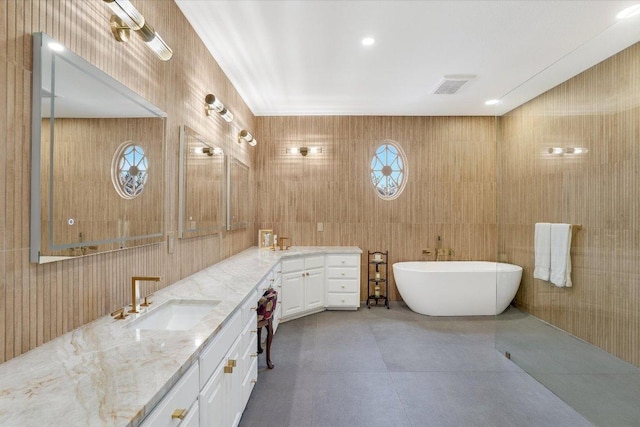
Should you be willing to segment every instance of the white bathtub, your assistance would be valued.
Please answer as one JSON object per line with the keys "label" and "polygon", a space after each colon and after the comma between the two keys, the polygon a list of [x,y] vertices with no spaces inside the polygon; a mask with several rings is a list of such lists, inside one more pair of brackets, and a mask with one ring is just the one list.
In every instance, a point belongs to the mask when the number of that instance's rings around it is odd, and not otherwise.
{"label": "white bathtub", "polygon": [[393,271],[397,288],[405,302],[411,310],[424,315],[439,316],[493,315],[502,313],[514,298],[519,287],[522,274],[522,267],[510,264],[480,261],[457,261],[435,262],[424,261],[422,262],[401,262],[393,264]]}

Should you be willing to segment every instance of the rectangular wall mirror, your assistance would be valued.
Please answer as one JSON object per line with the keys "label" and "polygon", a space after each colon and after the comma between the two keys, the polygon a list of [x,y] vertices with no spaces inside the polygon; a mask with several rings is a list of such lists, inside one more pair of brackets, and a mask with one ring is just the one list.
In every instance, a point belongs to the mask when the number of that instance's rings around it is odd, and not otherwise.
{"label": "rectangular wall mirror", "polygon": [[224,151],[188,127],[183,125],[180,129],[179,219],[179,238],[200,236],[217,233],[226,228],[225,216],[226,212],[225,205],[226,180],[225,159]]}
{"label": "rectangular wall mirror", "polygon": [[233,230],[246,228],[248,224],[249,214],[249,204],[246,200],[250,197],[249,178],[249,174],[250,168],[239,160],[231,156],[227,156],[227,230]]}
{"label": "rectangular wall mirror", "polygon": [[32,262],[42,263],[158,242],[164,239],[164,187],[165,113],[105,73],[43,33],[34,33],[33,38],[32,134],[31,214],[30,258]]}

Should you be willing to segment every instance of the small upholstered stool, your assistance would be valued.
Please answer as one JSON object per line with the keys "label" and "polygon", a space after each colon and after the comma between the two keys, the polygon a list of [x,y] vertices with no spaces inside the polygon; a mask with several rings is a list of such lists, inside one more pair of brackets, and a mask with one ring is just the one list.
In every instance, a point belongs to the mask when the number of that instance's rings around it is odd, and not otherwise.
{"label": "small upholstered stool", "polygon": [[267,331],[266,350],[266,361],[269,369],[273,369],[274,365],[271,361],[271,346],[273,335],[273,315],[274,315],[277,302],[277,290],[270,288],[267,289],[258,303],[257,316],[257,353],[262,353],[263,351],[261,344],[261,336],[262,328],[266,327]]}

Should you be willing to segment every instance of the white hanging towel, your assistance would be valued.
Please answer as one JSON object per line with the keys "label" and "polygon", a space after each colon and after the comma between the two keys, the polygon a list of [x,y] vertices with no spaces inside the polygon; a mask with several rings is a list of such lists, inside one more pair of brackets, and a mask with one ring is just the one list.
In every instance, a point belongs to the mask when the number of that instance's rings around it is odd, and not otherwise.
{"label": "white hanging towel", "polygon": [[572,287],[571,274],[571,268],[570,251],[572,235],[571,224],[551,224],[551,258],[550,281],[558,287]]}
{"label": "white hanging towel", "polygon": [[551,223],[535,223],[534,247],[535,259],[534,278],[548,281],[550,277],[551,259]]}

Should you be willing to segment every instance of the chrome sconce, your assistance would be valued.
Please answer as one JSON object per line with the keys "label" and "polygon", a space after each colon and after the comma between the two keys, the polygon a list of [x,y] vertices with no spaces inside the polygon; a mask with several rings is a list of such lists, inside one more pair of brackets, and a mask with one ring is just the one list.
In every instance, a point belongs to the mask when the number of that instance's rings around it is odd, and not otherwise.
{"label": "chrome sconce", "polygon": [[299,154],[303,156],[304,157],[308,155],[309,154],[321,154],[322,152],[322,147],[290,147],[286,148],[286,153],[289,154]]}
{"label": "chrome sconce", "polygon": [[245,142],[249,144],[251,146],[256,146],[257,144],[257,140],[246,130],[242,130],[238,135],[238,143]]}
{"label": "chrome sconce", "polygon": [[124,42],[128,41],[131,29],[138,33],[150,50],[154,52],[162,61],[167,61],[171,59],[173,54],[172,50],[147,22],[140,12],[133,6],[129,0],[103,0],[110,8],[115,15],[111,15],[110,24],[112,33],[118,42]]}
{"label": "chrome sconce", "polygon": [[205,98],[205,111],[207,116],[211,116],[212,112],[218,113],[224,120],[228,122],[232,122],[234,117],[232,113],[225,107],[223,103],[212,94],[208,94]]}

